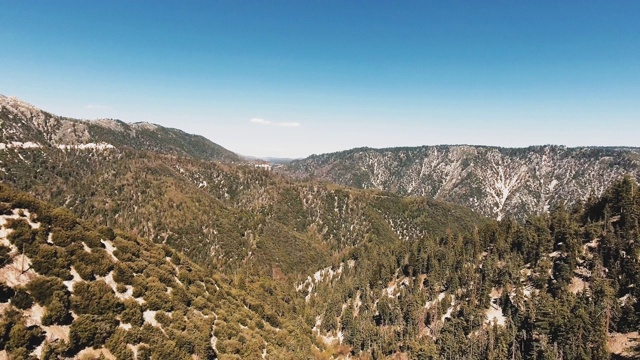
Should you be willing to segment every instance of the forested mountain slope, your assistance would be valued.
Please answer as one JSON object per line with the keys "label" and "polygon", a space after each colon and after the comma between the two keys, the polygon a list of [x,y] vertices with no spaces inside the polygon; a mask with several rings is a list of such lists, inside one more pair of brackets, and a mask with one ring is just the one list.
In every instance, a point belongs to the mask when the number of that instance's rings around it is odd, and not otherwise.
{"label": "forested mountain slope", "polygon": [[295,311],[297,302],[283,295],[276,284],[265,279],[240,286],[222,274],[204,270],[170,247],[156,244],[128,233],[119,232],[107,227],[95,227],[74,217],[68,210],[50,206],[0,184],[0,357],[15,359],[52,359],[65,358],[94,359],[100,356],[112,359],[258,359],[263,358],[296,359],[303,358],[318,348],[300,313]]}
{"label": "forested mountain slope", "polygon": [[314,331],[327,341],[338,338],[352,355],[366,353],[377,359],[399,355],[421,359],[608,359],[631,359],[640,357],[640,288],[640,244],[639,240],[640,196],[637,183],[628,177],[618,181],[599,198],[567,208],[559,207],[546,214],[530,217],[524,222],[504,220],[487,224],[472,232],[450,233],[444,236],[423,236],[385,245],[372,243],[356,251],[350,259],[318,272],[299,284],[297,290],[313,310],[316,317]]}
{"label": "forested mountain slope", "polygon": [[524,218],[527,214],[539,214],[556,205],[583,200],[590,196],[599,196],[616,179],[628,173],[640,179],[640,150],[635,148],[605,148],[591,147],[569,148],[558,146],[541,146],[525,148],[506,148],[460,145],[444,145],[404,148],[373,149],[361,148],[340,152],[313,156],[292,162],[283,168],[285,172],[297,178],[325,180],[351,187],[381,189],[405,195],[427,196],[466,206],[485,215],[500,219],[508,215]]}
{"label": "forested mountain slope", "polygon": [[[470,229],[484,219],[470,211],[458,206],[425,199],[404,199],[392,193],[346,189],[327,184],[293,182],[265,170],[246,165],[230,165],[147,152],[113,149],[77,149],[64,151],[57,149],[11,149],[0,153],[3,166],[2,180],[60,206],[65,206],[81,216],[99,224],[123,228],[178,249],[202,264],[231,271],[240,267],[249,267],[261,272],[283,271],[286,275],[323,267],[332,256],[339,256],[350,249],[371,240],[373,228],[392,234],[393,238],[429,232],[438,234],[450,229]],[[395,226],[401,233],[390,231]]]}
{"label": "forested mountain slope", "polygon": [[[394,201],[375,205],[404,209],[398,218],[373,223],[368,240],[327,262],[327,266],[288,287],[289,282],[275,273],[272,280],[243,268],[230,279],[218,272],[201,270],[167,245],[156,245],[131,235],[84,224],[62,209],[54,209],[1,186],[3,265],[0,274],[3,284],[3,349],[16,357],[29,353],[75,355],[94,345],[99,351],[125,359],[137,352],[139,359],[149,354],[181,358],[190,353],[202,358],[214,355],[259,358],[266,349],[268,358],[382,358],[386,357],[484,359],[517,358],[604,359],[614,350],[619,358],[629,358],[639,350],[613,347],[619,339],[636,340],[640,324],[639,313],[640,250],[638,246],[638,219],[640,215],[640,197],[636,181],[625,177],[606,192],[603,197],[568,209],[561,207],[519,223],[512,220],[494,221],[470,228],[454,228],[438,234],[416,231],[429,226],[429,201],[389,197]],[[94,307],[88,299],[104,299]]]}
{"label": "forested mountain slope", "polygon": [[0,95],[0,149],[9,148],[32,148],[36,147],[75,148],[85,149],[90,148],[130,148],[138,150],[147,150],[167,154],[195,157],[195,158],[228,162],[240,162],[241,158],[234,153],[216,144],[201,136],[189,134],[177,129],[167,128],[155,124],[145,123],[137,123],[129,124],[118,120],[106,119],[89,121],[73,119],[57,116],[37,108],[19,99]]}

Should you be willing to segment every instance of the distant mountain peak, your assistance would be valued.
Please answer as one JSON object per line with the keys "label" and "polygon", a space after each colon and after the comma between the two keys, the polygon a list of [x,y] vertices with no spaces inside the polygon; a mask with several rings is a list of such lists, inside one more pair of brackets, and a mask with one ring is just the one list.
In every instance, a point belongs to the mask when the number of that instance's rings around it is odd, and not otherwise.
{"label": "distant mountain peak", "polygon": [[455,145],[426,146],[378,149],[360,148],[333,153],[312,156],[305,159],[293,161],[281,170],[297,178],[320,179],[358,188],[369,188],[393,191],[403,195],[427,196],[467,206],[485,215],[500,219],[506,216],[522,217],[527,214],[545,212],[551,207],[570,201],[585,200],[588,196],[599,195],[616,179],[626,174],[632,174],[636,179],[640,179],[640,149],[627,147],[581,147],[571,148],[561,145],[544,145],[521,148],[507,148],[492,146]]}
{"label": "distant mountain peak", "polygon": [[184,131],[145,122],[127,123],[120,120],[112,119],[85,120],[68,118],[54,115],[38,108],[18,98],[0,95],[0,122],[2,126],[2,132],[0,136],[0,143],[5,144],[5,148],[9,148],[8,144],[19,143],[34,143],[44,146],[66,148],[89,144],[102,144],[101,149],[106,146],[118,148],[128,148],[196,158],[206,160],[211,160],[229,162],[241,162],[242,160],[238,155],[201,136],[185,133]]}

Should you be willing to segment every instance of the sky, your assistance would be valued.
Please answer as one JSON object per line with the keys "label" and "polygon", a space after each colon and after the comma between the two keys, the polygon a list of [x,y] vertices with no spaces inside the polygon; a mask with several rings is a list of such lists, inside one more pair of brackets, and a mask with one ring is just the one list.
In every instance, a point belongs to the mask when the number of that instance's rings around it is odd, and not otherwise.
{"label": "sky", "polygon": [[55,114],[85,119],[116,118],[128,122],[146,121],[199,134],[239,154],[256,156],[299,157],[360,147],[386,147],[446,144],[468,144],[518,147],[543,144],[613,146],[640,146],[640,1],[415,1],[297,0],[293,1],[191,0],[172,1],[0,0],[0,94],[14,96]]}

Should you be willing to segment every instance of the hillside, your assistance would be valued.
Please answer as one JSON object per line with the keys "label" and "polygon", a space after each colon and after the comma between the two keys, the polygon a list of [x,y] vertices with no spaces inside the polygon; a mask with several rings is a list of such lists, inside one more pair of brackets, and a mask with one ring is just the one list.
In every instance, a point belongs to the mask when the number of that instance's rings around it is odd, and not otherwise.
{"label": "hillside", "polygon": [[[332,258],[325,267],[293,283],[275,274],[271,278],[240,270],[231,278],[213,270],[202,269],[168,246],[155,244],[132,235],[79,221],[65,209],[50,206],[0,186],[2,279],[1,350],[17,358],[34,353],[42,358],[99,355],[121,359],[170,358],[260,358],[319,358],[451,358],[470,359],[521,358],[604,359],[613,351],[622,360],[638,353],[639,308],[640,254],[639,241],[640,195],[636,181],[628,177],[615,183],[601,198],[571,209],[555,208],[548,215],[533,217],[522,223],[512,221],[490,222],[468,229],[456,227],[438,235],[426,232],[437,204],[377,192],[376,213],[385,207],[400,208],[403,216],[388,219],[391,228],[373,220],[368,239],[346,256]],[[367,215],[375,220],[376,212]]]}
{"label": "hillside", "polygon": [[234,153],[216,144],[201,136],[189,134],[177,129],[167,128],[155,124],[145,123],[135,123],[129,124],[118,120],[106,119],[89,121],[73,119],[57,116],[37,108],[19,99],[0,95],[0,127],[3,131],[0,135],[0,149],[9,148],[30,148],[39,147],[68,149],[111,148],[128,148],[151,151],[167,154],[228,162],[241,162],[241,158]]}
{"label": "hillside", "polygon": [[334,153],[312,156],[305,159],[293,161],[284,167],[284,172],[296,178],[324,180],[351,187],[369,189],[379,189],[396,192],[402,195],[425,196],[466,206],[482,214],[499,219],[509,215],[523,218],[528,214],[539,214],[554,206],[565,203],[569,205],[578,200],[584,201],[590,196],[599,196],[616,179],[626,174],[632,174],[636,179],[640,179],[640,150],[635,148],[568,148],[560,146],[541,146],[525,148],[506,148],[460,145],[404,148],[372,149],[363,148]]}
{"label": "hillside", "polygon": [[472,232],[452,233],[439,237],[425,236],[391,244],[370,244],[351,259],[318,272],[299,284],[297,290],[313,310],[316,317],[314,332],[327,342],[335,341],[347,347],[346,353],[356,355],[365,353],[375,358],[464,359],[637,359],[640,353],[640,290],[636,287],[640,280],[640,250],[639,241],[640,195],[637,182],[628,177],[617,181],[599,198],[572,208],[557,207],[542,216],[532,216],[522,223],[509,220],[489,223]]}
{"label": "hillside", "polygon": [[102,356],[108,359],[218,359],[300,358],[315,348],[314,341],[301,316],[295,313],[295,303],[280,294],[277,285],[265,280],[239,285],[222,274],[207,272],[171,248],[106,227],[95,227],[76,218],[67,210],[53,207],[0,184],[0,358],[25,359],[30,355],[41,359],[72,358],[84,359]]}
{"label": "hillside", "polygon": [[[470,229],[484,219],[463,207],[425,199],[404,200],[395,194],[342,188],[327,184],[293,182],[268,171],[248,165],[230,165],[147,152],[113,149],[80,149],[63,151],[56,149],[14,149],[0,153],[3,166],[2,180],[60,206],[65,206],[80,216],[100,224],[129,230],[160,243],[165,243],[183,252],[201,264],[230,271],[244,266],[268,274],[275,270],[296,276],[302,271],[322,268],[332,256],[340,256],[363,243],[370,241],[372,228],[380,228],[392,236],[388,241],[404,236],[422,233],[442,234],[448,229]],[[403,236],[391,230],[396,227],[404,230]],[[423,208],[408,205],[413,203],[424,203]],[[420,226],[415,224],[416,217],[422,220]]]}

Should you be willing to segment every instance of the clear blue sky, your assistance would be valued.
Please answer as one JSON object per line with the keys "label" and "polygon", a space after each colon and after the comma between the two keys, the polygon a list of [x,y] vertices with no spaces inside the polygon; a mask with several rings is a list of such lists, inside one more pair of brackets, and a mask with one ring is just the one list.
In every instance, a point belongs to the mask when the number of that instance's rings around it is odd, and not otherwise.
{"label": "clear blue sky", "polygon": [[239,154],[296,157],[363,146],[378,147],[460,143],[511,146],[540,144],[640,146],[640,1],[252,1],[85,1],[30,1],[0,0],[0,93],[15,96],[56,114],[89,119],[107,117],[131,122],[148,121],[203,135]]}

